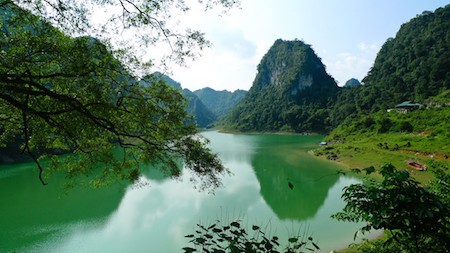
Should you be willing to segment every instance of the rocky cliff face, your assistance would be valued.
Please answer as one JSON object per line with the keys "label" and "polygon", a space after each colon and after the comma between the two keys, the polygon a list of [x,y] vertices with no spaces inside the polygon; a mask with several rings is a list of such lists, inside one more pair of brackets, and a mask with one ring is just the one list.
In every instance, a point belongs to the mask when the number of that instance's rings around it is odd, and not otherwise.
{"label": "rocky cliff face", "polygon": [[241,104],[228,116],[225,124],[229,127],[242,131],[287,131],[291,132],[320,131],[326,129],[326,113],[320,110],[326,108],[328,103],[333,100],[338,90],[338,86],[333,78],[327,74],[325,67],[310,45],[298,40],[286,41],[278,39],[262,59],[258,67],[258,72],[251,88]]}

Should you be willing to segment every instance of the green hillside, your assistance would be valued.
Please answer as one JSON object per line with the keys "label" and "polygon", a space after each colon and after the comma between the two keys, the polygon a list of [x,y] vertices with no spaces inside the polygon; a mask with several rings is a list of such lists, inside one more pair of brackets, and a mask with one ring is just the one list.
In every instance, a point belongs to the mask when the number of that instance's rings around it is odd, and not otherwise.
{"label": "green hillside", "polygon": [[[338,143],[335,150],[331,152],[333,157],[338,157],[356,165],[369,165],[389,161],[394,162],[398,166],[405,166],[405,159],[414,158],[429,162],[432,157],[447,163],[450,155],[450,38],[450,5],[438,9],[434,12],[425,12],[403,25],[398,32],[395,38],[388,39],[378,54],[374,66],[363,81],[365,85],[349,88],[342,88],[339,93],[330,115],[330,120],[336,128],[331,132],[327,139],[333,143]],[[405,101],[414,101],[419,103],[423,106],[418,110],[399,113],[394,106]]]}
{"label": "green hillside", "polygon": [[450,89],[450,4],[445,7],[438,9],[434,12],[425,12],[402,25],[395,38],[388,39],[379,52],[372,68],[366,77],[362,81],[364,85],[351,88],[341,88],[330,115],[330,121],[333,126],[337,126],[348,116],[388,109],[404,101],[422,102],[431,96],[437,95],[445,89]]}
{"label": "green hillside", "polygon": [[386,41],[378,54],[373,67],[363,81],[369,86],[376,87],[375,91],[380,91],[380,96],[373,96],[376,94],[371,94],[375,103],[383,104],[387,106],[392,106],[391,102],[397,103],[406,100],[422,101],[430,96],[437,95],[443,88],[450,89],[450,6],[437,9],[434,13],[430,12],[425,12],[401,26],[395,37]]}
{"label": "green hillside", "polygon": [[[373,166],[378,167],[384,163],[389,162],[393,164],[398,168],[407,168],[406,160],[415,160],[421,163],[428,165],[438,162],[442,162],[450,165],[450,106],[444,107],[434,107],[424,108],[406,113],[401,113],[394,111],[389,112],[381,111],[364,116],[349,118],[336,128],[326,137],[326,141],[331,144],[324,148],[317,150],[316,154],[325,156],[334,160],[339,160],[351,166],[360,167]],[[422,178],[426,181],[430,177],[426,175]]]}

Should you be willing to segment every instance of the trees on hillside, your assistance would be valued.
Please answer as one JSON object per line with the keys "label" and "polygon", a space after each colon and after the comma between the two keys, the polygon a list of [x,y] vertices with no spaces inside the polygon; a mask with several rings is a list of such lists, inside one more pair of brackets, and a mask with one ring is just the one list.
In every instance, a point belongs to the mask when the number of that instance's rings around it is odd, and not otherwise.
{"label": "trees on hillside", "polygon": [[330,120],[332,127],[336,127],[349,117],[385,110],[405,101],[423,102],[430,97],[435,96],[450,88],[450,40],[450,4],[442,8],[438,8],[435,12],[425,12],[406,23],[402,25],[394,38],[389,38],[384,44],[378,53],[373,66],[363,81],[364,85],[351,88],[345,87],[340,90],[330,110]]}
{"label": "trees on hillside", "polygon": [[373,97],[374,103],[368,105],[371,106],[378,104],[388,107],[406,100],[411,100],[422,101],[427,98],[439,94],[441,90],[450,88],[450,78],[448,70],[450,66],[450,39],[449,35],[450,25],[450,4],[442,8],[438,8],[434,13],[429,12],[425,12],[403,25],[397,33],[395,38],[388,39],[378,54],[373,67],[363,81],[370,86],[376,86],[381,94],[377,94],[372,91],[369,96]]}
{"label": "trees on hillside", "polygon": [[[139,177],[139,162],[163,164],[168,174],[175,176],[180,174],[177,164],[181,158],[196,176],[202,179],[201,187],[214,187],[220,184],[218,176],[226,171],[219,160],[205,145],[205,141],[195,136],[196,130],[194,125],[185,124],[188,117],[184,109],[185,101],[179,93],[158,80],[145,87],[131,74],[130,65],[125,65],[116,58],[110,47],[90,36],[72,38],[52,26],[52,22],[56,22],[67,31],[80,34],[89,29],[88,8],[93,4],[115,5],[122,8],[123,28],[131,27],[146,29],[150,24],[154,31],[164,32],[162,38],[171,41],[171,33],[165,30],[164,21],[155,18],[158,13],[168,11],[172,5],[184,10],[188,7],[180,1],[73,1],[15,1],[1,0],[0,5],[1,16],[0,31],[0,125],[0,144],[4,145],[18,136],[22,146],[22,151],[28,153],[36,162],[40,170],[40,180],[45,184],[42,174],[43,170],[38,159],[54,153],[69,152],[76,154],[61,162],[53,156],[52,164],[65,169],[68,177],[75,178],[80,174],[95,175],[95,185],[103,184],[112,178],[135,180]],[[192,40],[201,45],[207,44],[202,35],[196,38],[195,34],[183,34],[183,41],[167,42],[177,46],[172,48],[178,57],[190,57],[189,50],[195,50]],[[229,7],[237,1],[206,1],[207,6],[219,4]],[[119,161],[111,148],[116,144],[123,148]],[[160,40],[161,34],[149,33],[147,39]],[[99,164],[105,165],[102,171],[92,171]],[[36,16],[16,5],[28,8],[41,17]]]}

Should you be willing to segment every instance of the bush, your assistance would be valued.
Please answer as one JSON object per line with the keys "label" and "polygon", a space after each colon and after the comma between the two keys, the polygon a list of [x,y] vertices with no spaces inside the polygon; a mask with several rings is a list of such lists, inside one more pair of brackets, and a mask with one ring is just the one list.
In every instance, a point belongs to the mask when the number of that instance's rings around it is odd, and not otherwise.
{"label": "bush", "polygon": [[388,118],[385,118],[385,117],[381,119],[378,124],[378,133],[385,133],[389,132],[390,128],[394,125],[392,121]]}
{"label": "bush", "polygon": [[414,128],[412,124],[407,121],[403,121],[399,123],[399,127],[400,131],[404,132],[408,132],[409,133],[413,132]]}
{"label": "bush", "polygon": [[[367,232],[373,229],[385,229],[392,235],[386,242],[395,245],[404,251],[409,252],[448,252],[450,245],[448,238],[450,238],[450,212],[448,204],[436,193],[422,186],[410,176],[408,170],[398,171],[391,164],[382,165],[380,172],[383,177],[382,183],[373,181],[369,184],[355,184],[344,188],[343,198],[346,203],[343,211],[332,216],[339,220],[355,222],[363,221],[368,223],[360,230]],[[365,168],[368,174],[372,173],[374,169]]]}
{"label": "bush", "polygon": [[375,124],[375,120],[372,118],[374,117],[368,116],[366,118],[365,116],[364,122],[364,126],[367,128],[369,128]]}

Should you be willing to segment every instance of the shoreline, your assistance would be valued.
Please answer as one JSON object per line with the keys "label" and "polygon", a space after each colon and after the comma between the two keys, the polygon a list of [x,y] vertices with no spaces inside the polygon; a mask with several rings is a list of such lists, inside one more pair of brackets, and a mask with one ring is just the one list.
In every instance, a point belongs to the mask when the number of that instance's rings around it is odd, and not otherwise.
{"label": "shoreline", "polygon": [[231,130],[217,129],[211,128],[213,129],[205,129],[205,131],[209,131],[207,130],[214,131],[218,131],[219,133],[230,134],[239,134],[256,135],[260,134],[261,135],[293,135],[312,136],[316,136],[320,135],[324,136],[327,135],[323,133],[309,132],[298,133],[294,132],[278,132],[280,131],[269,132],[271,131],[265,132],[252,131],[248,132],[243,132],[235,130]]}

